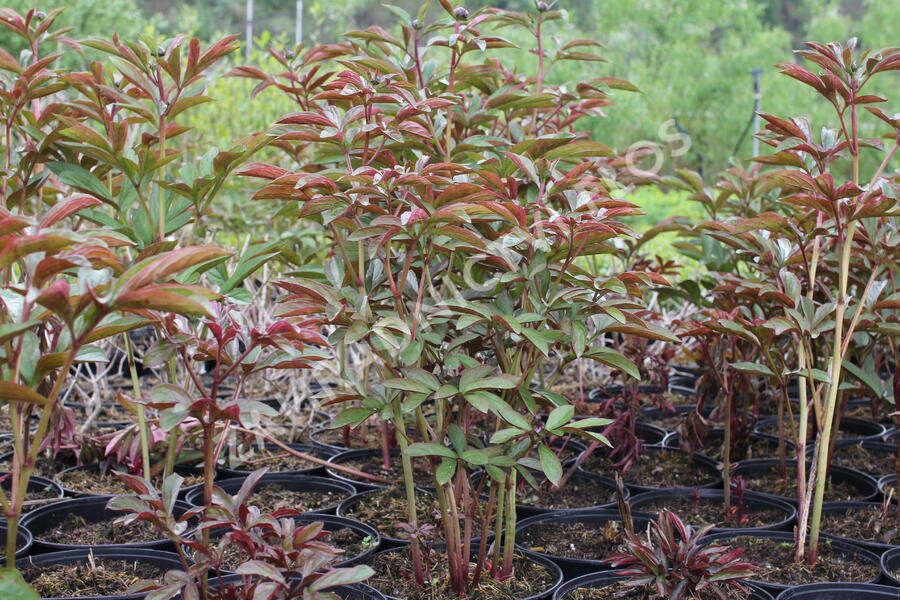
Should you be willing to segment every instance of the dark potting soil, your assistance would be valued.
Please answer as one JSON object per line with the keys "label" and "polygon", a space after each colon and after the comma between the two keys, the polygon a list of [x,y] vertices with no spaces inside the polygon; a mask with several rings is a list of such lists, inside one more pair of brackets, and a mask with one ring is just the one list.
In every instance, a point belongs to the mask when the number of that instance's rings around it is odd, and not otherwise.
{"label": "dark potting soil", "polygon": [[869,542],[898,545],[900,541],[900,531],[896,511],[896,507],[892,505],[883,519],[880,507],[874,506],[867,506],[860,508],[854,508],[846,512],[823,512],[822,517],[822,531],[836,536]]}
{"label": "dark potting soil", "polygon": [[708,483],[714,479],[710,473],[690,464],[690,456],[674,451],[649,452],[643,453],[639,461],[626,471],[614,466],[612,462],[599,451],[595,451],[582,465],[585,470],[611,477],[617,472],[621,473],[625,483],[649,487],[665,488],[684,487],[697,487]]}
{"label": "dark potting soil", "polygon": [[157,567],[144,563],[102,558],[93,558],[93,564],[81,563],[66,565],[51,565],[29,566],[22,570],[23,578],[43,597],[73,598],[91,596],[109,596],[123,593],[132,585],[141,580],[160,580],[164,573]]}
{"label": "dark potting soil", "polygon": [[[742,475],[747,489],[753,491],[764,492],[793,499],[797,497],[796,480],[796,469],[788,464],[786,478],[782,478],[777,467],[764,474],[748,475]],[[845,481],[837,482],[830,478],[826,483],[824,501],[843,501],[859,499],[861,493],[859,489],[851,483]]]}
{"label": "dark potting soil", "polygon": [[830,581],[860,582],[870,581],[879,575],[879,566],[859,562],[849,555],[846,556],[838,551],[826,540],[820,540],[818,560],[814,566],[808,566],[804,560],[799,563],[794,562],[794,543],[747,536],[739,536],[726,541],[733,548],[746,548],[740,559],[754,565],[757,569],[751,579],[772,583],[791,586]]}
{"label": "dark potting soil", "polygon": [[[58,473],[66,469],[76,466],[76,460],[74,455],[67,453],[64,458],[60,454],[53,460],[45,458],[38,458],[32,473],[33,475],[51,479],[55,477]],[[5,472],[12,472],[12,463],[11,459],[5,459],[0,462],[0,471]]]}
{"label": "dark potting soil", "polygon": [[616,501],[615,490],[595,479],[586,477],[573,477],[564,485],[559,488],[548,488],[545,484],[536,489],[528,485],[519,493],[517,503],[525,505],[549,509],[566,509],[603,505]]}
{"label": "dark potting soil", "polygon": [[[449,588],[446,555],[440,552],[433,551],[430,555],[428,565],[431,578],[422,589],[418,589],[411,576],[412,570],[411,559],[406,552],[379,553],[370,563],[376,574],[366,582],[385,594],[408,600],[457,600]],[[470,600],[507,600],[532,596],[548,589],[556,582],[553,575],[547,568],[521,557],[515,557],[513,564],[513,575],[503,581],[498,581],[490,576],[484,571],[477,586],[464,597]],[[472,564],[470,571],[475,569]]]}
{"label": "dark potting soil", "polygon": [[[684,521],[696,526],[710,524],[716,527],[743,528],[752,528],[768,526],[783,520],[786,516],[783,512],[775,509],[755,509],[745,505],[742,515],[742,519],[738,519],[736,513],[734,518],[728,519],[724,513],[724,504],[715,499],[709,498],[702,498],[696,499],[680,496],[674,496],[668,499],[651,502],[640,506],[640,510],[644,512],[658,512],[662,510],[669,510],[680,516]],[[732,509],[737,508],[734,494],[732,498]]]}
{"label": "dark potting soil", "polygon": [[297,471],[315,468],[318,464],[280,450],[264,449],[264,450],[250,453],[226,466],[233,469],[250,471],[266,467],[270,473],[274,472]]}
{"label": "dark potting soil", "polygon": [[[385,469],[380,454],[356,458],[340,462],[339,464],[379,477],[401,486],[403,479],[402,459],[399,455],[391,456],[390,467]],[[415,484],[423,486],[434,486],[434,479],[427,461],[413,459],[413,473]],[[344,472],[340,472],[342,476],[350,479],[362,481],[364,480]]]}
{"label": "dark potting soil", "polygon": [[[779,445],[777,439],[759,438],[752,439],[748,438],[741,443],[735,445],[732,449],[729,460],[733,463],[742,460],[770,458],[779,458]],[[699,452],[717,461],[722,460],[722,438],[717,437],[707,441],[703,447],[698,448]],[[786,448],[786,456],[790,456],[792,452],[791,448]]]}
{"label": "dark potting soil", "polygon": [[[60,484],[66,489],[86,494],[105,495],[127,495],[136,493],[127,484],[118,477],[112,469],[101,472],[89,469],[79,469],[62,474],[57,477]],[[185,475],[182,487],[193,485],[203,481],[202,475]],[[162,485],[162,479],[158,477],[152,482],[158,487]]]}
{"label": "dark potting soil", "polygon": [[[562,600],[653,600],[659,598],[654,589],[649,589],[641,587],[628,587],[622,582],[618,582],[612,585],[602,588],[579,588],[563,596]],[[706,589],[694,594],[684,596],[682,600],[719,600],[714,594]],[[752,594],[729,587],[725,592],[730,600],[748,600]]]}
{"label": "dark potting soil", "polygon": [[122,544],[155,541],[163,538],[162,534],[150,524],[145,522],[135,522],[127,525],[115,524],[113,519],[97,522],[89,522],[79,515],[70,514],[53,528],[39,535],[42,540],[53,543],[87,545]]}
{"label": "dark potting soil", "polygon": [[349,496],[349,492],[332,490],[325,491],[321,490],[312,490],[296,491],[288,489],[276,483],[262,484],[255,489],[250,498],[250,504],[257,506],[264,512],[271,512],[282,509],[292,509],[301,512],[307,512],[335,506]]}
{"label": "dark potting soil", "polygon": [[834,451],[832,463],[856,469],[877,477],[895,472],[895,456],[889,453],[878,452],[865,448],[861,443],[844,446],[836,447]]}
{"label": "dark potting soil", "polygon": [[517,543],[531,551],[567,558],[589,560],[601,560],[610,555],[618,552],[624,539],[624,531],[620,521],[610,521],[604,524],[540,522],[526,528],[517,535]]}
{"label": "dark potting soil", "polygon": [[[398,524],[405,523],[409,521],[404,491],[397,488],[385,488],[368,494],[360,501],[347,510],[344,515],[370,525],[386,536],[403,539],[408,535],[398,528]],[[440,510],[436,498],[430,494],[418,493],[416,501],[417,511],[417,518],[420,524],[439,527],[440,521]]]}

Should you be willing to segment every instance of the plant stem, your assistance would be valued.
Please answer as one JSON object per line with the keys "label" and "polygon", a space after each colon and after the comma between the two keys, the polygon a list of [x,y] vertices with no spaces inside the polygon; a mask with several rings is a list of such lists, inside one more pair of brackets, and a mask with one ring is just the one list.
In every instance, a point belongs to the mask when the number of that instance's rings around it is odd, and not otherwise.
{"label": "plant stem", "polygon": [[128,331],[124,335],[125,345],[130,374],[138,415],[138,422],[142,461],[143,468],[142,469],[144,478],[150,481],[151,477],[151,468],[149,456],[149,438],[140,382],[139,378],[137,374],[133,350]]}

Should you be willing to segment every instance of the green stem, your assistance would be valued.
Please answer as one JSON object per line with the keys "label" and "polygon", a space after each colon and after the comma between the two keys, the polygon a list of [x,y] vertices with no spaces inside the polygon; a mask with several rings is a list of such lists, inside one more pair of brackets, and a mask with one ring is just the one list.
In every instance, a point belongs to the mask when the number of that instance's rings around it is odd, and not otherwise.
{"label": "green stem", "polygon": [[149,482],[151,478],[151,468],[149,454],[149,438],[147,424],[142,395],[140,381],[136,371],[136,367],[132,345],[127,331],[124,335],[126,352],[136,405],[137,411],[143,470],[143,476]]}

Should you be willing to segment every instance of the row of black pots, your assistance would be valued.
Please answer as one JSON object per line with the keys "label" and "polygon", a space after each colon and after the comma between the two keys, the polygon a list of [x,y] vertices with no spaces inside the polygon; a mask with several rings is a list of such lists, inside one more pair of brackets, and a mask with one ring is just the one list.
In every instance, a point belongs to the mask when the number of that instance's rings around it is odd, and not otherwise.
{"label": "row of black pots", "polygon": [[[570,580],[558,587],[552,596],[553,600],[571,600],[573,592],[580,589],[602,589],[613,585],[626,579],[626,577],[617,571],[607,571],[583,575],[575,579]],[[747,600],[772,600],[773,596],[766,591],[750,584],[749,587],[752,593]]]}
{"label": "row of black pots", "polygon": [[[46,568],[56,565],[86,564],[97,559],[105,559],[151,565],[163,571],[184,569],[176,553],[147,549],[98,548],[94,549],[84,548],[54,552],[19,559],[16,565],[19,570],[34,568]],[[343,600],[384,600],[384,596],[376,590],[363,584],[350,585],[328,589]],[[139,593],[98,596],[78,596],[78,600],[139,600],[147,596],[147,592]],[[225,575],[210,579],[210,588],[214,589],[227,584],[241,584],[247,581],[246,575]],[[55,598],[45,597],[41,600],[71,600],[71,598]]]}

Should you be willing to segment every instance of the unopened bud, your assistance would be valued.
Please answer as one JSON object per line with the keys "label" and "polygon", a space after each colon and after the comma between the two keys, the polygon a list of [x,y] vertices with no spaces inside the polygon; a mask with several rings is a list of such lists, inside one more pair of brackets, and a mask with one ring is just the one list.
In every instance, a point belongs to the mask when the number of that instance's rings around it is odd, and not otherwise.
{"label": "unopened bud", "polygon": [[46,19],[47,15],[45,11],[38,11],[34,14],[34,18],[39,21]]}
{"label": "unopened bud", "polygon": [[413,29],[418,30],[422,29],[422,24],[419,19],[413,19],[412,24]]}
{"label": "unopened bud", "polygon": [[539,12],[544,12],[549,11],[550,7],[547,2],[543,1],[538,1],[536,7]]}
{"label": "unopened bud", "polygon": [[469,18],[469,12],[467,8],[462,6],[460,6],[453,10],[453,15],[457,20],[464,21]]}

